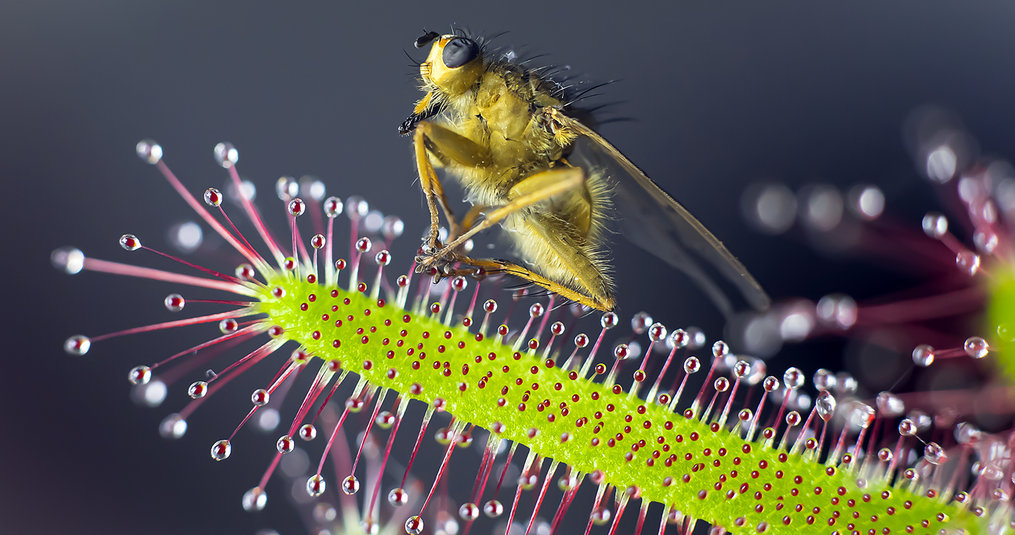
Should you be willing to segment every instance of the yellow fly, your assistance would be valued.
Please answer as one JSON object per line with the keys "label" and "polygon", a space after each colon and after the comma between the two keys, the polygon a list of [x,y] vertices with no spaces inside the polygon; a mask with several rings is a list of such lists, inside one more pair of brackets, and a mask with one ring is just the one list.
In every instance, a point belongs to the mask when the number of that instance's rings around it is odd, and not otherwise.
{"label": "yellow fly", "polygon": [[[732,306],[698,260],[703,260],[735,284],[751,305],[763,309],[769,298],[747,270],[708,229],[596,132],[574,118],[563,88],[534,70],[493,54],[476,40],[465,35],[427,32],[414,43],[418,49],[432,44],[428,55],[419,68],[425,94],[399,129],[404,135],[412,132],[416,166],[432,222],[417,263],[417,271],[436,268],[435,278],[474,272],[475,268],[511,274],[570,300],[601,310],[612,310],[616,303],[604,233],[614,211],[619,214],[625,237],[690,275],[725,312]],[[502,260],[470,258],[460,247],[476,233],[498,224],[505,230],[517,253],[529,267]],[[455,219],[434,168],[435,164],[460,180],[473,206],[460,221]],[[448,221],[449,233],[446,244],[439,241],[439,206]]]}

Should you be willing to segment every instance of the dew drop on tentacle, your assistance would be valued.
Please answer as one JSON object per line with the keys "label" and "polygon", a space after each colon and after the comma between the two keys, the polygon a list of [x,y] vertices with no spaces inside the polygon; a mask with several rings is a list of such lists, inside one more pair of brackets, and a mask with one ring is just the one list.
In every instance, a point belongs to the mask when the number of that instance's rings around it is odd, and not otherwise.
{"label": "dew drop on tentacle", "polygon": [[193,221],[187,221],[173,225],[169,229],[168,234],[169,240],[175,249],[185,254],[190,254],[198,250],[203,242],[204,236],[203,231],[200,225]]}
{"label": "dew drop on tentacle", "polygon": [[812,379],[815,387],[819,392],[833,390],[837,384],[837,376],[828,370],[820,367],[815,373]]}
{"label": "dew drop on tentacle", "polygon": [[325,479],[319,474],[316,474],[307,479],[306,488],[307,492],[310,496],[317,497],[324,493],[327,487]]}
{"label": "dew drop on tentacle", "polygon": [[152,165],[159,163],[163,156],[163,149],[158,143],[150,139],[146,139],[139,141],[136,145],[136,155],[143,161]]}
{"label": "dew drop on tentacle", "polygon": [[141,242],[135,235],[131,234],[123,234],[119,240],[119,243],[122,248],[127,251],[135,251],[141,247]]}
{"label": "dew drop on tentacle", "polygon": [[901,398],[892,392],[884,391],[878,394],[875,399],[880,416],[893,418],[902,414],[905,410],[905,404]]}
{"label": "dew drop on tentacle", "polygon": [[390,241],[399,237],[404,233],[404,223],[398,216],[389,215],[385,216],[381,228],[381,233],[386,240]]}
{"label": "dew drop on tentacle", "polygon": [[171,312],[178,312],[183,310],[185,306],[186,302],[183,296],[179,294],[168,294],[164,300],[164,305],[167,310]]}
{"label": "dew drop on tentacle", "polygon": [[210,187],[205,190],[203,197],[205,203],[209,206],[213,207],[217,207],[221,205],[223,198],[221,191],[214,187]]}
{"label": "dew drop on tentacle", "polygon": [[172,439],[177,439],[181,438],[185,435],[187,428],[187,422],[179,413],[172,413],[164,418],[160,423],[159,428],[159,433],[163,438]]}
{"label": "dew drop on tentacle", "polygon": [[647,312],[641,311],[633,315],[631,321],[631,327],[634,334],[639,335],[644,334],[653,322],[653,319]]}
{"label": "dew drop on tentacle", "polygon": [[943,448],[935,442],[928,442],[924,448],[924,459],[928,462],[934,465],[941,465],[947,461],[948,457]]}
{"label": "dew drop on tentacle", "polygon": [[302,440],[307,441],[311,441],[317,436],[317,432],[316,427],[312,424],[308,423],[301,426],[298,430],[298,434]]}
{"label": "dew drop on tentacle", "polygon": [[977,336],[967,338],[964,342],[963,347],[964,352],[969,356],[976,359],[983,359],[989,352],[989,344],[984,338]]}
{"label": "dew drop on tentacle", "polygon": [[422,519],[418,516],[412,516],[407,519],[405,523],[405,530],[407,534],[412,535],[420,535],[423,531],[424,524]]}
{"label": "dew drop on tentacle", "polygon": [[91,344],[90,338],[84,335],[74,335],[67,339],[64,344],[64,349],[69,355],[80,356],[84,355],[89,351]]}
{"label": "dew drop on tentacle", "polygon": [[283,435],[277,440],[276,444],[276,448],[278,452],[283,454],[291,452],[295,447],[295,441],[291,436],[287,435]]}
{"label": "dew drop on tentacle", "polygon": [[980,269],[981,265],[981,260],[979,255],[968,250],[964,250],[957,253],[955,258],[956,266],[962,272],[970,276],[976,275]]}
{"label": "dew drop on tentacle", "polygon": [[353,475],[348,475],[342,482],[342,491],[347,495],[354,495],[359,491],[360,487],[360,483],[358,479]]}
{"label": "dew drop on tentacle", "polygon": [[85,255],[81,250],[71,247],[65,247],[54,250],[51,254],[51,262],[54,267],[70,275],[74,275],[83,271],[85,260]]}
{"label": "dew drop on tentacle", "polygon": [[491,499],[484,503],[483,507],[483,511],[485,515],[489,518],[498,518],[503,514],[504,510],[504,506],[500,501],[495,499]]}
{"label": "dew drop on tentacle", "polygon": [[935,212],[929,212],[922,217],[921,225],[924,233],[928,236],[934,239],[940,239],[948,232],[949,224],[948,219],[943,214]]}
{"label": "dew drop on tentacle", "polygon": [[358,195],[348,196],[345,202],[344,211],[349,219],[357,222],[368,215],[369,211],[369,203],[362,197]]}
{"label": "dew drop on tentacle", "polygon": [[913,349],[912,354],[913,361],[917,366],[926,367],[930,366],[935,361],[935,351],[933,347],[927,344],[920,344]]}
{"label": "dew drop on tentacle", "polygon": [[815,408],[819,416],[824,422],[828,422],[832,417],[836,409],[837,402],[834,396],[826,390],[822,390],[819,394],[815,402]]}
{"label": "dew drop on tentacle", "polygon": [[238,151],[235,146],[228,142],[220,142],[215,145],[213,152],[215,161],[223,168],[229,168],[234,166],[238,161]]}
{"label": "dew drop on tentacle", "polygon": [[243,509],[248,512],[254,512],[263,510],[267,503],[267,494],[259,487],[253,487],[243,494],[241,502]]}
{"label": "dew drop on tentacle", "polygon": [[251,395],[251,401],[255,406],[260,407],[267,405],[270,400],[270,395],[268,391],[264,389],[256,389]]}
{"label": "dew drop on tentacle", "polygon": [[142,365],[143,366],[137,366],[131,369],[128,374],[128,379],[131,384],[138,385],[144,385],[148,384],[151,378],[151,372],[150,367]]}
{"label": "dew drop on tentacle", "polygon": [[219,461],[227,459],[231,453],[231,444],[229,440],[224,439],[218,441],[213,444],[210,451],[212,459]]}
{"label": "dew drop on tentacle", "polygon": [[196,399],[203,398],[207,394],[208,388],[208,383],[204,381],[194,381],[188,388],[188,394],[192,399]]}
{"label": "dew drop on tentacle", "polygon": [[397,507],[404,505],[408,503],[409,495],[403,488],[395,488],[388,492],[387,498],[388,502],[392,505]]}
{"label": "dew drop on tentacle", "polygon": [[885,205],[885,196],[881,189],[876,186],[870,185],[852,187],[848,195],[851,201],[850,206],[854,213],[863,220],[872,221],[880,217],[884,211]]}

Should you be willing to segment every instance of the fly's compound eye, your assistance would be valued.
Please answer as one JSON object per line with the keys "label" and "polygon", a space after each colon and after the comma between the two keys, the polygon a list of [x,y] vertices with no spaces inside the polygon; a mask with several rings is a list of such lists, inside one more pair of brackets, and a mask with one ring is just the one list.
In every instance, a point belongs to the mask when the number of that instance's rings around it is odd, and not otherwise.
{"label": "fly's compound eye", "polygon": [[461,37],[455,37],[449,41],[443,48],[442,59],[446,67],[451,69],[460,67],[471,61],[477,57],[479,52],[479,47],[477,43],[469,38]]}

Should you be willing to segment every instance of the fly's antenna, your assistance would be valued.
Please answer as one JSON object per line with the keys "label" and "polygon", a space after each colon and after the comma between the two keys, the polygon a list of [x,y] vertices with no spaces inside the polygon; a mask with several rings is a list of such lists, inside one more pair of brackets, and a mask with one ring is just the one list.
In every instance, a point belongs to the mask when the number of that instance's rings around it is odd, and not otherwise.
{"label": "fly's antenna", "polygon": [[415,40],[414,45],[415,49],[420,49],[426,47],[441,35],[433,31],[424,30],[423,34]]}

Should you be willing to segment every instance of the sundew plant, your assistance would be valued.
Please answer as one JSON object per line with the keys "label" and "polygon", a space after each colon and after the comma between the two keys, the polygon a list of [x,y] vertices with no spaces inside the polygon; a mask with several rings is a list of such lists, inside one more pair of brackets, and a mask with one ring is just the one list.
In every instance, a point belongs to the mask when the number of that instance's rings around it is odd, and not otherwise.
{"label": "sundew plant", "polygon": [[[1011,487],[1008,450],[995,440],[991,452],[976,448],[984,434],[957,424],[960,449],[949,448],[951,429],[933,429],[890,397],[858,400],[854,379],[819,369],[811,384],[797,367],[770,375],[763,362],[741,354],[719,339],[708,345],[700,330],[669,328],[640,312],[628,323],[613,313],[590,316],[547,295],[513,300],[496,277],[454,278],[436,286],[428,276],[413,276],[412,249],[400,254],[392,243],[402,229],[394,217],[368,231],[364,199],[331,197],[286,178],[278,182],[290,228],[270,230],[243,191],[236,147],[222,142],[213,152],[239,196],[241,213],[227,213],[224,193],[211,187],[196,195],[172,173],[158,144],[147,139],[136,146],[141,159],[154,167],[198,217],[236,251],[235,266],[224,272],[174,257],[130,233],[119,239],[126,254],[149,256],[138,264],[92,258],[69,247],[53,252],[53,263],[70,274],[86,271],[149,279],[170,286],[165,307],[183,318],[101,334],[69,336],[64,347],[73,356],[101,353],[104,339],[184,327],[215,330],[205,343],[172,350],[152,361],[127,363],[129,382],[142,386],[157,384],[173,366],[212,367],[212,374],[191,374],[190,403],[163,421],[162,432],[171,437],[184,435],[192,413],[211,396],[251,401],[244,417],[209,447],[212,460],[226,462],[235,447],[266,447],[237,441],[237,432],[303,374],[312,378],[300,401],[274,445],[274,457],[241,498],[242,507],[253,512],[267,507],[274,476],[283,460],[304,449],[317,458],[303,486],[311,499],[339,488],[344,495],[362,495],[365,531],[372,532],[390,519],[376,520],[382,499],[396,507],[398,525],[409,534],[442,532],[426,522],[442,495],[443,480],[468,478],[472,491],[456,498],[460,530],[571,533],[584,527],[584,533],[689,533],[708,523],[715,533],[988,533],[1008,530]],[[343,433],[359,436],[351,463],[332,470],[326,461]],[[385,482],[395,442],[413,445],[393,484]],[[260,373],[262,387],[246,395],[225,388],[236,376]],[[437,459],[416,458],[421,442],[434,431],[443,451]],[[188,315],[193,302],[213,303],[219,312]],[[248,353],[235,353],[229,349],[247,339],[261,345]],[[364,469],[372,441],[378,444],[375,470]],[[427,408],[419,420],[405,417],[411,403]],[[480,460],[459,460],[463,448],[477,448]],[[342,219],[349,220],[349,242],[339,237]],[[332,399],[341,407],[333,419],[326,418]],[[241,218],[250,221],[254,232],[240,233]],[[154,262],[172,263],[173,270],[146,266]]]}

